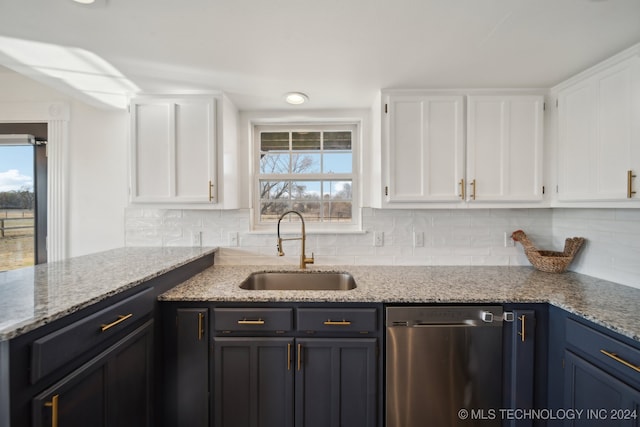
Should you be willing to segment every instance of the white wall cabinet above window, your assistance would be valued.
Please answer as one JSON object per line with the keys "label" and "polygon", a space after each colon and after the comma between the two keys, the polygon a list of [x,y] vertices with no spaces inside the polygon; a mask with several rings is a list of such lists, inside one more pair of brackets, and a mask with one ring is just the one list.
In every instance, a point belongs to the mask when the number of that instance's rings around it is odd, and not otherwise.
{"label": "white wall cabinet above window", "polygon": [[166,205],[173,208],[233,208],[238,197],[231,194],[225,201],[225,193],[219,178],[222,170],[217,160],[226,154],[224,149],[234,145],[236,141],[228,141],[236,136],[236,113],[232,106],[224,97],[204,96],[161,97],[150,96],[133,99],[130,105],[131,125],[131,189],[131,202],[158,205]]}
{"label": "white wall cabinet above window", "polygon": [[615,201],[612,206],[631,205],[640,201],[640,139],[640,49],[636,48],[632,56],[621,60],[619,55],[560,86],[558,90],[558,178],[557,201],[562,202],[584,202],[597,207]]}
{"label": "white wall cabinet above window", "polygon": [[[466,97],[466,127],[465,124],[465,95],[424,94],[403,92],[383,94],[382,145],[383,207],[396,208],[479,207],[488,206],[522,207],[540,204],[543,198],[543,97],[526,95],[476,95]],[[493,202],[489,206],[482,203]]]}

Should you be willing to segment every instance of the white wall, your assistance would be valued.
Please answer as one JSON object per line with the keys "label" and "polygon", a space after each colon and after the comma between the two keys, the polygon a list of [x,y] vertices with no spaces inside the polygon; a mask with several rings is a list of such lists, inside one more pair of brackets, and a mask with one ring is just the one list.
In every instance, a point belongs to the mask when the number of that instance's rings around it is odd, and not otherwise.
{"label": "white wall", "polygon": [[67,247],[69,257],[123,246],[125,242],[124,237],[124,209],[127,203],[127,160],[128,114],[124,111],[113,111],[101,110],[87,105],[19,74],[0,67],[0,103],[21,103],[62,101],[70,104],[71,118],[69,123],[68,170],[68,193],[66,198],[68,206],[68,240]]}

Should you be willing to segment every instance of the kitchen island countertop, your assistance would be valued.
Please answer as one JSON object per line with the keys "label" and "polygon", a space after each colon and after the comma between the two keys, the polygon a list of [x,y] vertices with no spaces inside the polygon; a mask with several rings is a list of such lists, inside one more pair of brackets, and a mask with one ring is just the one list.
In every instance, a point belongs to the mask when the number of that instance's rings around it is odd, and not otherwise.
{"label": "kitchen island countertop", "polygon": [[[640,289],[635,288],[572,272],[557,274],[541,272],[532,267],[468,266],[315,266],[306,270],[280,266],[214,265],[160,296],[161,301],[263,302],[359,302],[406,303],[445,303],[450,304],[473,303],[549,303],[640,342]],[[285,291],[245,290],[238,287],[251,273],[265,271],[322,271],[349,272],[354,278],[358,287],[347,291]]]}
{"label": "kitchen island countertop", "polygon": [[182,247],[162,248],[127,247],[68,259],[0,273],[0,341],[10,339],[82,309],[209,254],[213,254],[218,248],[186,248]]}

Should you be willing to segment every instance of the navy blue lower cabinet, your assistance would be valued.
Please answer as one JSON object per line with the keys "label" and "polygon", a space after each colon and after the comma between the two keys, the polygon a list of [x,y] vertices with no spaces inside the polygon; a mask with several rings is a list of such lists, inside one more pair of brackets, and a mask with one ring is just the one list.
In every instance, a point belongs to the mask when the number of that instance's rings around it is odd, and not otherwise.
{"label": "navy blue lower cabinet", "polygon": [[553,410],[554,418],[548,420],[547,427],[573,427],[592,426],[623,427],[640,426],[640,345],[635,341],[556,307],[551,307],[550,312],[549,369],[549,408]]}
{"label": "navy blue lower cabinet", "polygon": [[33,427],[59,426],[70,427],[130,426],[151,427],[151,398],[153,322],[149,321],[97,356],[33,398]]}
{"label": "navy blue lower cabinet", "polygon": [[247,304],[241,307],[222,304],[211,308],[212,349],[211,368],[212,375],[211,418],[213,427],[380,427],[382,394],[378,380],[381,376],[381,364],[379,358],[381,311],[377,306],[358,304]]}
{"label": "navy blue lower cabinet", "polygon": [[377,340],[373,338],[363,339],[304,338],[296,340],[297,354],[295,385],[295,411],[296,427],[356,426],[361,427],[376,427],[377,395],[376,375],[377,369]]}
{"label": "navy blue lower cabinet", "polygon": [[628,427],[640,425],[640,392],[580,357],[569,351],[565,351],[565,396],[564,403],[565,409],[571,409],[570,416],[566,417],[565,426],[577,427],[586,426]]}
{"label": "navy blue lower cabinet", "polygon": [[294,374],[297,367],[293,338],[215,337],[214,342],[214,427],[267,427],[272,426],[293,427],[294,414],[293,405],[294,401],[293,394]]}

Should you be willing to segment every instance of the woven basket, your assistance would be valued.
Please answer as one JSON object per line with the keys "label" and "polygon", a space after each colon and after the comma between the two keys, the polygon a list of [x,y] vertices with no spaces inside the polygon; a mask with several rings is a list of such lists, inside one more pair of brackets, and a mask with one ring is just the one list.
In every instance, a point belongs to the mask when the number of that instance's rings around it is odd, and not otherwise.
{"label": "woven basket", "polygon": [[525,254],[533,266],[537,269],[541,271],[553,273],[560,273],[565,271],[574,258],[576,254],[585,242],[584,238],[578,237],[566,238],[565,245],[563,252],[540,250],[536,249],[526,236],[522,230],[518,230],[512,234],[512,238],[522,244],[525,250]]}

